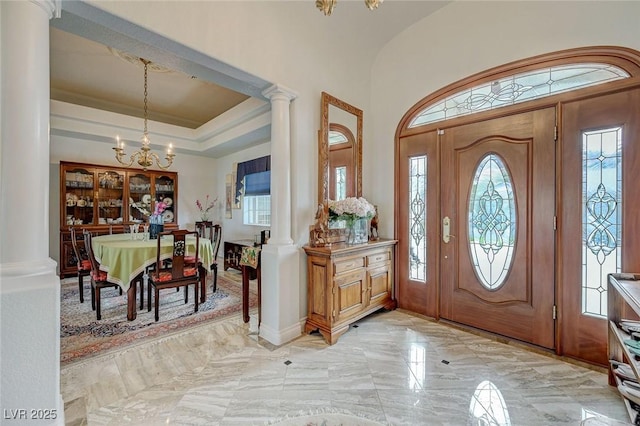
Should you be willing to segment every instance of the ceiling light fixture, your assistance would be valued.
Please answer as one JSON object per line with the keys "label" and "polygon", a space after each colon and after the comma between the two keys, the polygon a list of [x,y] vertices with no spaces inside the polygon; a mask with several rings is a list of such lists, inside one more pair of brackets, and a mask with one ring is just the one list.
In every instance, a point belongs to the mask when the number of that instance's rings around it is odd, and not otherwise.
{"label": "ceiling light fixture", "polygon": [[[323,12],[325,16],[330,16],[338,0],[316,0],[316,7]],[[369,10],[373,10],[378,8],[378,6],[385,0],[364,0],[365,4]]]}
{"label": "ceiling light fixture", "polygon": [[154,161],[160,169],[168,169],[172,164],[175,155],[172,151],[172,144],[169,145],[165,158],[167,161],[167,165],[162,165],[159,156],[151,150],[147,127],[148,115],[148,66],[151,62],[142,58],[138,58],[144,65],[144,127],[142,139],[142,146],[140,150],[135,152],[131,155],[128,163],[122,159],[127,155],[124,152],[124,142],[120,140],[119,135],[116,139],[116,147],[113,148],[115,152],[115,157],[118,162],[128,167],[132,165],[135,161],[146,170],[154,164]]}

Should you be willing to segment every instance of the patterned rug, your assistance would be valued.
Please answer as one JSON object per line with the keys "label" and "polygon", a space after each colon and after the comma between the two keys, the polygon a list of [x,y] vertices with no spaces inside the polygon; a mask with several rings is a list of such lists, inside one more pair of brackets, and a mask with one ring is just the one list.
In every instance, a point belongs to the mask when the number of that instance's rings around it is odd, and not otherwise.
{"label": "patterned rug", "polygon": [[[91,309],[91,292],[89,279],[85,277],[84,288],[84,303],[79,302],[77,278],[69,278],[61,280],[61,364],[116,350],[143,340],[160,336],[208,321],[217,320],[241,311],[241,285],[239,273],[235,280],[219,274],[217,284],[217,291],[213,294],[211,275],[208,275],[207,290],[207,298],[204,304],[199,304],[199,311],[194,313],[193,294],[193,287],[190,287],[188,304],[184,304],[184,287],[178,292],[174,289],[163,290],[160,294],[159,321],[155,322],[153,304],[150,312],[147,311],[146,288],[144,310],[137,309],[137,318],[133,321],[126,321],[127,307],[126,294],[120,295],[118,290],[114,288],[101,289],[101,308],[102,320],[96,321],[96,312]],[[250,307],[257,306],[257,296],[254,290],[250,291]],[[137,302],[139,309],[139,298]]]}

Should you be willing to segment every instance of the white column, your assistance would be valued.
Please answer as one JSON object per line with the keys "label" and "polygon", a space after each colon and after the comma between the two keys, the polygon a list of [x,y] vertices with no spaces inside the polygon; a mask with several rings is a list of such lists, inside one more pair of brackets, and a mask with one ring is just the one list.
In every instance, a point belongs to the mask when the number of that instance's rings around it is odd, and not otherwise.
{"label": "white column", "polygon": [[49,258],[49,88],[49,21],[57,10],[54,0],[0,2],[0,212],[0,403],[4,419],[6,412],[18,418],[15,424],[22,424],[30,415],[29,409],[55,410],[55,415],[36,424],[64,424],[64,415],[59,383],[60,369],[59,363],[60,291],[55,262]]}
{"label": "white column", "polygon": [[290,103],[298,94],[280,85],[275,85],[263,91],[263,95],[271,100],[271,222],[269,244],[281,245],[292,244],[291,231],[291,199],[290,128]]}
{"label": "white column", "polygon": [[299,321],[299,249],[294,245],[291,236],[291,159],[290,136],[290,103],[298,94],[280,85],[274,85],[262,93],[270,100],[272,113],[271,128],[271,234],[267,245],[263,246],[261,262],[262,268],[262,323],[260,327],[260,336],[277,346],[298,337],[301,333]]}

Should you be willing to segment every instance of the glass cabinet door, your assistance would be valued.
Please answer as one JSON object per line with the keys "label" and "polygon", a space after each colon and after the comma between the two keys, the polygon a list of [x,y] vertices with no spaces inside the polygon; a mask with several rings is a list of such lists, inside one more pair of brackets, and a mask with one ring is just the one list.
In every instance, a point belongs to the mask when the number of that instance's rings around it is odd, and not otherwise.
{"label": "glass cabinet door", "polygon": [[162,216],[165,223],[170,223],[175,222],[175,207],[176,203],[174,190],[175,184],[173,177],[165,175],[157,175],[155,178],[155,199],[157,203],[162,202],[164,205],[164,209],[162,213]]}
{"label": "glass cabinet door", "polygon": [[148,222],[150,216],[153,212],[151,189],[151,179],[148,174],[138,173],[131,173],[129,176],[129,221],[134,222]]}
{"label": "glass cabinet door", "polygon": [[121,224],[123,221],[123,205],[124,173],[113,171],[106,171],[98,171],[98,224]]}
{"label": "glass cabinet door", "polygon": [[64,174],[65,186],[65,194],[64,194],[66,206],[65,211],[66,215],[65,222],[68,226],[76,225],[93,224],[94,220],[94,174],[93,170],[81,168],[66,170]]}

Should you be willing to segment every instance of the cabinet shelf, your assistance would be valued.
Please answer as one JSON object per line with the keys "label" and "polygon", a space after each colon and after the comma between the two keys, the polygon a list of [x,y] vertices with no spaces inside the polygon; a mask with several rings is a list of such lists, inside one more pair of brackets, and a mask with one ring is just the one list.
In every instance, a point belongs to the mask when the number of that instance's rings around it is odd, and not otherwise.
{"label": "cabinet shelf", "polygon": [[[630,351],[624,341],[632,338],[631,334],[621,329],[618,325],[622,319],[628,319],[636,321],[640,319],[640,275],[634,274],[608,274],[608,318],[609,322],[608,333],[608,349],[609,359],[627,363],[631,368],[636,378],[640,378],[640,362],[637,356]],[[609,364],[609,384],[613,386],[619,386],[621,382]],[[632,423],[638,414],[631,406],[629,401],[621,394]]]}

